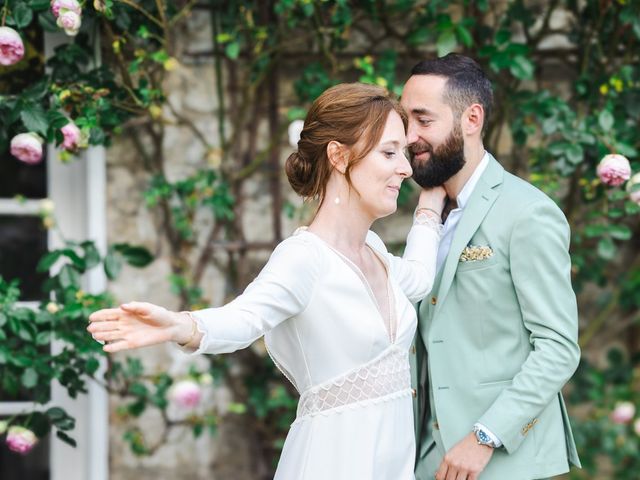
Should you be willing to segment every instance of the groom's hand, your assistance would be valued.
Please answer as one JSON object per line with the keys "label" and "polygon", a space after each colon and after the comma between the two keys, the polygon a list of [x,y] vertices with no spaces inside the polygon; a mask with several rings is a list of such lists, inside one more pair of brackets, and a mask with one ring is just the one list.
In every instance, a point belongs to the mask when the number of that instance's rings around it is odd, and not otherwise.
{"label": "groom's hand", "polygon": [[472,432],[464,438],[447,452],[435,475],[436,480],[477,480],[489,461],[493,453],[494,448],[484,445],[478,444],[475,434]]}

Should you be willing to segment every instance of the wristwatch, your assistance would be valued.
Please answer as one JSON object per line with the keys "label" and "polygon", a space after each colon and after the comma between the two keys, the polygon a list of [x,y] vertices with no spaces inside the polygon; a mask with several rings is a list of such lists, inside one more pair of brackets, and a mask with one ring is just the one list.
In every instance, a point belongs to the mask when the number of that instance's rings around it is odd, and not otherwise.
{"label": "wristwatch", "polygon": [[496,444],[487,433],[487,432],[477,425],[474,425],[473,431],[476,437],[478,444],[488,446],[492,448],[496,448]]}

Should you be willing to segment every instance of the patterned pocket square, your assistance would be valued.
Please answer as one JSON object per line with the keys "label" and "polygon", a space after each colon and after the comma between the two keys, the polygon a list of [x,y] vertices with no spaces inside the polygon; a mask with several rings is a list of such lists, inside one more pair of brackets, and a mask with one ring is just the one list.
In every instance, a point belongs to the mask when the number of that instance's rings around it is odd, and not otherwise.
{"label": "patterned pocket square", "polygon": [[460,262],[472,262],[485,260],[493,256],[493,250],[488,246],[480,246],[468,245],[462,252],[459,259]]}

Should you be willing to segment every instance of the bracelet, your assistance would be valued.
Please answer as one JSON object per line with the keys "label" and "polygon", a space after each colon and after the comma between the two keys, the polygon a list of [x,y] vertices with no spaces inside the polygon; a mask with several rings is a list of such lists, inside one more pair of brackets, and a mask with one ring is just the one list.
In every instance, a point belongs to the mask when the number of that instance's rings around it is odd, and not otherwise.
{"label": "bracelet", "polygon": [[439,218],[443,217],[442,216],[442,213],[440,213],[433,209],[429,207],[421,207],[417,209],[416,209],[415,213],[416,217],[421,211],[431,212],[437,216]]}
{"label": "bracelet", "polygon": [[189,345],[193,340],[197,332],[197,327],[196,322],[191,312],[189,311],[178,312],[181,313],[187,314],[187,316],[191,319],[192,325],[192,331],[190,336],[186,342],[182,343],[178,343],[179,346],[184,348],[185,347]]}

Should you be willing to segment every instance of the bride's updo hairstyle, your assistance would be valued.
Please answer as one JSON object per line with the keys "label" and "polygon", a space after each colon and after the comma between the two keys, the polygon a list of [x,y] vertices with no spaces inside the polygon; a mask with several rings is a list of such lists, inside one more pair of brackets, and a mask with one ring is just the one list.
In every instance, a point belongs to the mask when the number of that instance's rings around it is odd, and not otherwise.
{"label": "bride's updo hairstyle", "polygon": [[348,163],[344,174],[349,185],[351,185],[350,171],[359,162],[378,144],[383,133],[389,113],[394,110],[402,118],[406,131],[408,118],[396,100],[391,98],[383,87],[356,83],[345,83],[329,88],[314,101],[306,117],[298,145],[298,150],[290,155],[286,161],[285,170],[289,181],[295,192],[306,199],[313,198],[322,201],[325,195],[326,186],[333,169],[327,155],[327,146],[333,140],[348,147]]}

